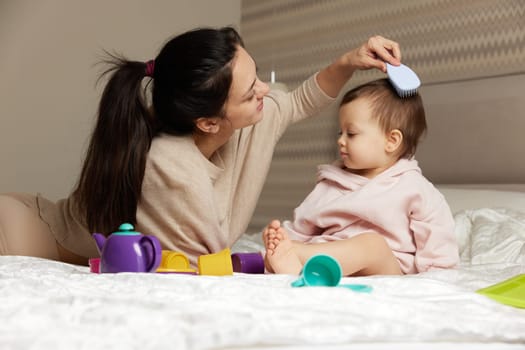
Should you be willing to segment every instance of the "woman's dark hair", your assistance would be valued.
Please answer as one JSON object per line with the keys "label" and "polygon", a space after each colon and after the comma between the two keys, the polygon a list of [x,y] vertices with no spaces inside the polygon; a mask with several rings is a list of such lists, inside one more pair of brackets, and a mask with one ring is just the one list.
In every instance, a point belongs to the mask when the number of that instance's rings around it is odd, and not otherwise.
{"label": "woman's dark hair", "polygon": [[[127,60],[121,57],[111,56],[106,62],[111,66],[101,76],[111,73],[102,95],[97,118],[78,183],[73,193],[80,212],[84,214],[87,227],[92,232],[112,233],[123,222],[136,223],[136,211],[141,192],[147,156],[153,137],[160,133],[179,135],[191,134],[194,130],[196,118],[221,115],[232,81],[232,70],[231,63],[239,47],[244,45],[237,31],[229,26],[219,29],[204,28],[192,30],[175,37],[166,43],[155,60],[152,84],[142,84],[147,68],[147,63]],[[146,104],[146,88],[152,85],[152,108]]]}
{"label": "woman's dark hair", "polygon": [[343,97],[340,106],[347,104],[359,98],[365,98],[369,99],[371,108],[373,115],[377,119],[382,130],[387,133],[395,129],[400,130],[403,136],[402,145],[398,157],[401,158],[410,158],[415,154],[417,146],[421,138],[425,133],[427,128],[424,107],[420,94],[417,93],[409,97],[402,98],[398,96],[394,88],[387,79],[378,79],[356,87],[346,93]]}

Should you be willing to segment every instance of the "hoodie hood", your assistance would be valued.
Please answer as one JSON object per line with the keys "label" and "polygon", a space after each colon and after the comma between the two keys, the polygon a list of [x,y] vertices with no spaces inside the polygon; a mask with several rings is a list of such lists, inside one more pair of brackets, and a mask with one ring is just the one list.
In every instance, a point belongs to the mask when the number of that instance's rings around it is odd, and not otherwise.
{"label": "hoodie hood", "polygon": [[416,172],[420,174],[421,171],[416,160],[412,158],[413,159],[400,159],[395,164],[372,179],[369,179],[363,176],[351,173],[345,169],[342,161],[338,160],[331,164],[320,165],[318,168],[318,173],[317,182],[327,180],[338,184],[340,187],[351,190],[355,190],[363,186],[372,181],[376,182],[377,181],[381,182],[381,179],[391,179],[387,182],[391,182],[392,178],[398,177],[408,172]]}

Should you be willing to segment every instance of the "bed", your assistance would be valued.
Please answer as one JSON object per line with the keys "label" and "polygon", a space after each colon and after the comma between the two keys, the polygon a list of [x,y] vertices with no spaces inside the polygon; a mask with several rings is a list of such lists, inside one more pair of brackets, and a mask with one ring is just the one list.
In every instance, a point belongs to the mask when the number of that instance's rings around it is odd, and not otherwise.
{"label": "bed", "polygon": [[[457,20],[450,20],[450,13],[442,10],[453,2],[414,2],[414,11],[403,11],[400,22],[384,21],[385,30],[403,38],[407,62],[424,75],[421,92],[424,97],[429,133],[416,154],[426,177],[439,186],[454,214],[462,261],[458,269],[403,276],[376,276],[342,279],[343,284],[364,284],[372,287],[372,293],[359,293],[342,288],[316,287],[292,288],[290,284],[298,276],[236,273],[229,277],[142,273],[94,274],[86,267],[29,257],[0,256],[0,349],[109,349],[287,349],[407,349],[512,350],[525,348],[525,309],[503,304],[475,291],[525,273],[525,164],[523,160],[525,120],[523,37],[515,24],[519,20],[519,1],[493,2],[490,12],[457,11]],[[299,1],[283,5],[283,12],[294,12],[300,20],[288,20],[293,45],[270,46],[272,35],[282,37],[288,23],[267,21],[274,13],[265,9],[276,4],[252,1],[255,12],[243,16],[243,37],[262,68],[278,60],[280,78],[287,77],[286,59],[290,61],[287,84],[304,79],[322,64],[331,50],[338,50],[368,30],[371,22],[378,30],[381,20],[362,21],[348,27],[349,19],[363,14],[342,12],[336,3],[310,2],[314,11],[339,12],[341,20],[310,21],[308,6]],[[333,141],[335,119],[328,117],[306,122],[284,137],[274,156],[274,163],[249,232],[254,232],[271,218],[288,214],[311,189],[317,163],[331,161],[336,153]],[[259,235],[247,234],[231,248],[235,252],[257,252],[262,247]],[[463,36],[449,40],[448,33],[457,32],[462,22],[475,24]],[[306,39],[322,42],[313,48],[314,56],[295,48],[295,44],[305,47]],[[428,21],[422,26],[405,26],[409,16],[417,16],[417,21]],[[371,80],[373,76],[358,73],[352,84]],[[486,35],[499,21],[503,30]],[[301,35],[301,25],[316,35]],[[329,38],[332,34],[344,44],[334,44]],[[479,1],[475,8],[485,8],[487,2]],[[349,34],[338,27],[350,28]]]}
{"label": "bed", "polygon": [[[86,267],[28,257],[0,256],[1,329],[0,334],[0,348],[7,349],[306,349],[314,348],[333,349],[525,349],[525,309],[509,306],[477,293],[479,289],[525,273],[525,194],[521,192],[440,187],[455,214],[456,231],[461,247],[461,266],[455,270],[436,271],[400,277],[375,276],[354,278],[344,277],[342,283],[366,284],[373,288],[372,293],[359,293],[343,288],[319,287],[291,288],[290,283],[298,276],[236,273],[232,276],[210,276],[144,273],[94,274]],[[231,250],[239,253],[261,250],[260,235],[245,235]]]}

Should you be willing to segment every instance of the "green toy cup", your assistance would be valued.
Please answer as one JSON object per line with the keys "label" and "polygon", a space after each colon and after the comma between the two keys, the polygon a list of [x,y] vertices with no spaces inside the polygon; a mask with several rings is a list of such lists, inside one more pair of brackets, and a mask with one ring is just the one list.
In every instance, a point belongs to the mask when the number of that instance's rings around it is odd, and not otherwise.
{"label": "green toy cup", "polygon": [[348,284],[338,285],[342,277],[342,269],[338,261],[329,255],[319,254],[308,259],[304,265],[299,278],[291,283],[292,287],[316,286],[335,287],[343,287],[361,293],[369,293],[373,290],[371,286],[360,284]]}
{"label": "green toy cup", "polygon": [[320,254],[311,257],[307,260],[303,267],[300,277],[292,283],[292,287],[313,286],[324,286],[333,287],[338,285],[342,276],[342,270],[340,264],[333,257],[326,255]]}

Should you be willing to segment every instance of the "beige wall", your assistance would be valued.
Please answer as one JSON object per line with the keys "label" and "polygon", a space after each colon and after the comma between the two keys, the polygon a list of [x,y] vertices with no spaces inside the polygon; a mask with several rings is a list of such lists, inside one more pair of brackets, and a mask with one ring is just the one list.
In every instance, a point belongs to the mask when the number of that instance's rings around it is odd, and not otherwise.
{"label": "beige wall", "polygon": [[76,182],[96,111],[98,99],[102,86],[94,86],[101,67],[93,65],[101,58],[104,49],[121,53],[132,59],[146,60],[155,55],[166,40],[173,35],[196,26],[210,26],[233,25],[239,29],[240,17],[240,0],[160,0],[150,1],[128,0],[93,0],[89,1],[49,0],[1,0],[0,8],[0,193],[13,191],[40,192],[49,198],[56,199],[67,195]]}

